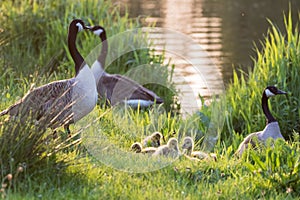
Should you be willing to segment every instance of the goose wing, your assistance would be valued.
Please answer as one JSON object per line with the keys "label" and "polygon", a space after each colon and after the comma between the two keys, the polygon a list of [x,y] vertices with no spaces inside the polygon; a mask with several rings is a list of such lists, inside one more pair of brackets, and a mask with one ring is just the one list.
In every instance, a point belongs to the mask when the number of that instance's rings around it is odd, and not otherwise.
{"label": "goose wing", "polygon": [[29,91],[25,96],[13,105],[7,109],[9,115],[14,116],[19,116],[22,118],[32,114],[34,118],[38,119],[47,114],[47,115],[56,116],[60,112],[65,109],[72,99],[71,97],[72,91],[72,86],[76,81],[73,79],[65,79],[67,80],[55,81],[45,85],[41,86]]}
{"label": "goose wing", "polygon": [[128,100],[139,100],[156,101],[156,103],[161,103],[163,102],[162,98],[161,98],[152,91],[142,86],[136,82],[124,76],[119,75],[115,74],[111,75],[107,74],[107,75],[101,77],[98,85],[98,89],[99,93],[102,97],[105,96],[109,99],[112,105],[123,101],[127,99]]}
{"label": "goose wing", "polygon": [[236,153],[240,156],[242,155],[244,151],[248,148],[248,147],[250,143],[253,147],[256,146],[255,139],[253,138],[257,138],[258,140],[258,136],[261,132],[260,130],[259,132],[255,132],[250,134],[246,137],[245,138],[241,144],[240,144],[238,149]]}

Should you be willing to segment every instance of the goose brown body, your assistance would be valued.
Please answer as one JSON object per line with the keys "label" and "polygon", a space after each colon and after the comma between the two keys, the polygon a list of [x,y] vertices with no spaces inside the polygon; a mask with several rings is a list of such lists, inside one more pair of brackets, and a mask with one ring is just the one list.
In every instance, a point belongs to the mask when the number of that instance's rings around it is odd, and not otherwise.
{"label": "goose brown body", "polygon": [[113,74],[103,73],[97,85],[97,89],[99,94],[101,98],[106,98],[112,106],[116,105],[120,103],[124,103],[129,105],[136,108],[139,102],[141,107],[147,107],[155,103],[160,104],[164,101],[152,91],[142,86],[133,80],[121,75],[117,74]]}
{"label": "goose brown body", "polygon": [[29,116],[44,123],[41,124],[47,124],[48,127],[55,128],[62,125],[67,125],[76,122],[90,112],[96,104],[97,97],[96,84],[94,77],[89,67],[85,64],[84,60],[77,50],[75,43],[77,32],[84,28],[84,23],[80,20],[73,20],[69,27],[68,40],[68,44],[71,55],[75,63],[75,68],[78,72],[75,78],[56,81],[52,82],[29,91],[26,95],[13,105],[0,113],[0,116],[7,114],[11,116],[15,116],[20,118],[20,120],[25,120]]}

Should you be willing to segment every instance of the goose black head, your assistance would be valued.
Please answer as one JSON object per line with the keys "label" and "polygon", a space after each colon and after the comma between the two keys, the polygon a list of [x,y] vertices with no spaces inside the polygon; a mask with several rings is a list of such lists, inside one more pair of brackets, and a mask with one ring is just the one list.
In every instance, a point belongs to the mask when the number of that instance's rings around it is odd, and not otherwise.
{"label": "goose black head", "polygon": [[84,29],[88,29],[87,25],[86,27],[84,23],[81,19],[75,19],[71,22],[70,27],[77,27],[77,31],[79,32],[83,30]]}
{"label": "goose black head", "polygon": [[98,25],[90,27],[87,28],[91,31],[96,35],[100,37],[101,37],[102,40],[106,40],[106,32],[104,28],[101,26]]}
{"label": "goose black head", "polygon": [[271,97],[272,96],[283,94],[287,95],[285,94],[288,94],[284,91],[278,89],[277,87],[273,86],[268,86],[264,91],[265,94],[267,98]]}

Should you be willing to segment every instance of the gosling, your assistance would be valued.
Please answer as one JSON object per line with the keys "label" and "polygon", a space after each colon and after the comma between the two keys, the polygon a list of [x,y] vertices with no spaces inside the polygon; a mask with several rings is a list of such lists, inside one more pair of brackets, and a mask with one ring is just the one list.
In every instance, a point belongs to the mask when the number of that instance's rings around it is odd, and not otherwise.
{"label": "gosling", "polygon": [[136,153],[139,153],[151,155],[158,149],[154,147],[150,147],[142,148],[142,144],[138,142],[136,142],[131,145],[131,150]]}
{"label": "gosling", "polygon": [[148,136],[142,141],[143,147],[159,147],[161,144],[161,139],[163,139],[164,141],[164,139],[163,135],[159,132],[155,132],[153,133],[149,136]]}
{"label": "gosling", "polygon": [[178,157],[180,154],[180,152],[178,146],[178,140],[175,138],[170,138],[166,145],[163,145],[157,148],[157,149],[153,154],[153,156],[162,156],[174,158]]}
{"label": "gosling", "polygon": [[200,151],[193,151],[194,147],[194,142],[192,138],[188,136],[184,138],[182,148],[183,151],[186,155],[186,157],[192,160],[194,160],[193,158],[199,159],[200,160],[212,158],[216,161],[216,155],[212,153],[213,154],[208,154],[204,152]]}

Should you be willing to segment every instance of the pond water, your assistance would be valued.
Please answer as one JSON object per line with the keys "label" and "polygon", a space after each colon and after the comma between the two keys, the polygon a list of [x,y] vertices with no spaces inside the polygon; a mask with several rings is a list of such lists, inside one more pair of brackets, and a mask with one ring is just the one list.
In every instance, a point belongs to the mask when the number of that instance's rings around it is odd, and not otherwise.
{"label": "pond water", "polygon": [[[254,46],[254,42],[260,48],[260,42],[266,34],[269,26],[267,19],[269,19],[284,31],[283,13],[288,13],[289,7],[291,8],[293,14],[294,22],[299,18],[297,16],[300,9],[300,0],[238,0],[139,0],[122,0],[117,2],[126,6],[130,17],[134,18],[139,17],[144,25],[155,22],[158,28],[150,32],[150,38],[154,39],[156,47],[166,46],[168,50],[166,54],[176,66],[174,81],[181,92],[180,99],[184,112],[191,113],[198,109],[200,105],[198,97],[194,102],[195,97],[199,94],[205,98],[209,97],[213,94],[220,94],[231,80],[233,68],[241,68],[245,70],[254,65],[251,57],[255,57]],[[185,35],[180,38],[180,34]]]}

